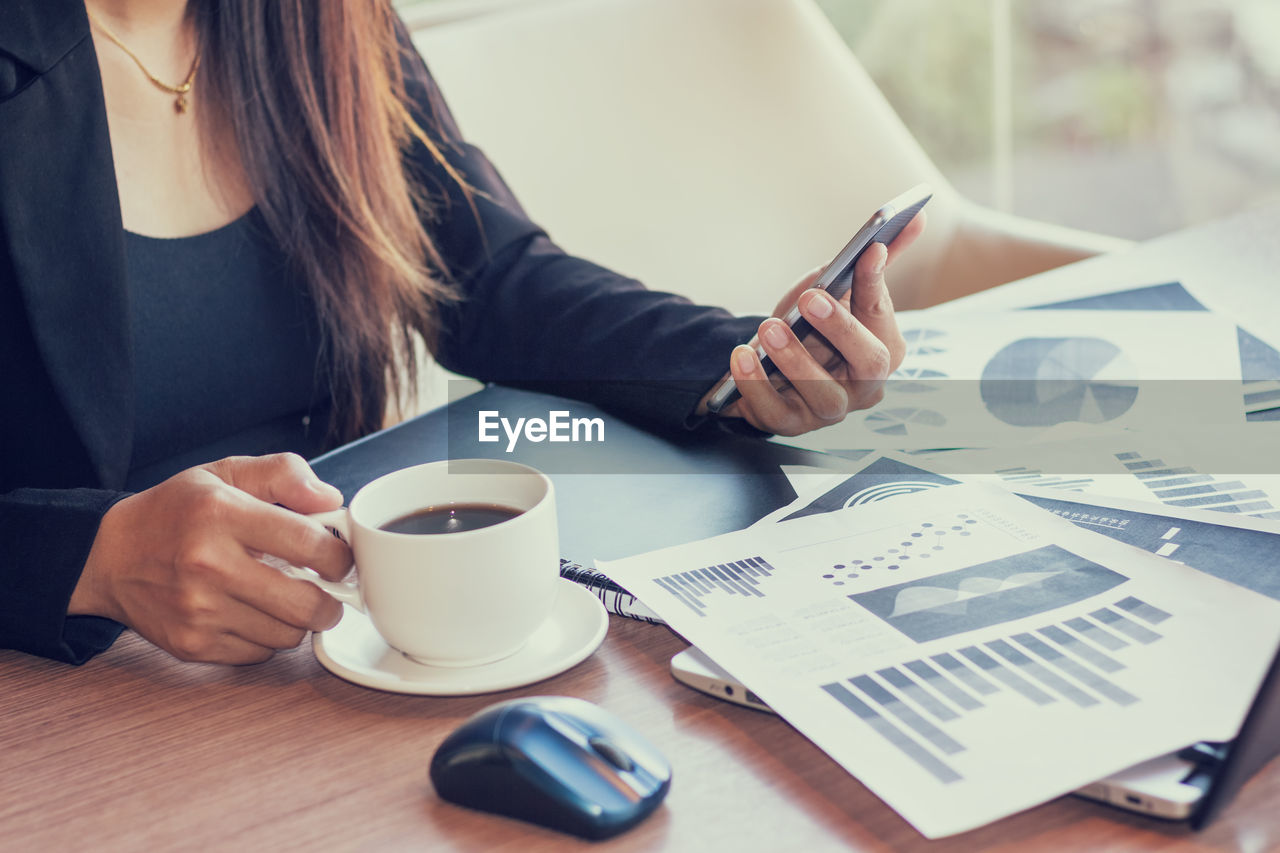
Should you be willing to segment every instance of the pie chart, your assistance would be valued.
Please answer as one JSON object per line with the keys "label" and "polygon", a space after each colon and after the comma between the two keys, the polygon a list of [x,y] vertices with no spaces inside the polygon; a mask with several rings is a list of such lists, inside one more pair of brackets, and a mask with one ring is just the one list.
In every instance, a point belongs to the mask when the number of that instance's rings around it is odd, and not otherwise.
{"label": "pie chart", "polygon": [[947,379],[947,374],[939,370],[926,368],[900,368],[889,377],[887,390],[909,393],[924,393],[937,390],[937,385],[922,380]]}
{"label": "pie chart", "polygon": [[1104,339],[1088,337],[1028,338],[1017,340],[1000,350],[984,368],[980,386],[982,400],[992,415],[1010,425],[1043,427],[1068,422],[1103,423],[1122,416],[1132,407],[1138,396],[1138,385],[1132,365],[1117,346]]}
{"label": "pie chart", "polygon": [[874,432],[885,435],[899,435],[918,434],[920,427],[935,428],[946,425],[946,419],[937,411],[915,408],[894,408],[874,411],[865,418],[864,424]]}
{"label": "pie chart", "polygon": [[939,345],[938,339],[945,337],[945,332],[932,329],[907,329],[902,332],[903,339],[907,346],[906,353],[907,360],[917,356],[924,356],[945,353],[946,349]]}

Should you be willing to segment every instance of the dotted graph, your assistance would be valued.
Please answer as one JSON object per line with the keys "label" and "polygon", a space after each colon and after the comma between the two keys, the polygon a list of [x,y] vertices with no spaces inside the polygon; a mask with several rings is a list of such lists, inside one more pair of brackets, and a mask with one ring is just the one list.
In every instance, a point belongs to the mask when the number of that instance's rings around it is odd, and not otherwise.
{"label": "dotted graph", "polygon": [[964,513],[959,513],[947,522],[922,522],[914,529],[907,531],[897,543],[880,551],[851,557],[846,561],[834,563],[821,572],[822,579],[831,582],[833,586],[844,586],[850,582],[874,575],[881,576],[883,572],[895,572],[907,567],[911,561],[929,560],[938,552],[945,551],[949,542],[972,535],[972,526],[978,524],[977,520]]}

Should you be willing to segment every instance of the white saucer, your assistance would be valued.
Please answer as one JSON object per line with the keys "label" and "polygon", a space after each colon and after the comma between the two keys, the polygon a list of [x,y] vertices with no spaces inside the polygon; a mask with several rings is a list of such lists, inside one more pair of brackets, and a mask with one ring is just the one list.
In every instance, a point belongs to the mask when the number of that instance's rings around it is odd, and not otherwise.
{"label": "white saucer", "polygon": [[332,673],[358,685],[398,693],[439,696],[479,694],[520,687],[557,675],[585,659],[600,645],[607,631],[608,615],[601,601],[581,585],[562,579],[552,613],[521,650],[496,662],[473,667],[435,667],[415,662],[387,645],[365,614],[347,605],[340,623],[326,632],[313,634],[313,651],[319,662]]}

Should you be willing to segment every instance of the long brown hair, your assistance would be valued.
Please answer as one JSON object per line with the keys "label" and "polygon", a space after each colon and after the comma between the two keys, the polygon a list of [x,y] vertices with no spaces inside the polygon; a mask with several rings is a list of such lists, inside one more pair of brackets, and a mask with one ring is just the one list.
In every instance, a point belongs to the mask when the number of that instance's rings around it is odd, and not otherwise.
{"label": "long brown hair", "polygon": [[333,435],[346,440],[380,425],[389,396],[417,384],[416,340],[434,350],[439,305],[453,297],[441,258],[423,225],[424,199],[406,173],[404,157],[408,144],[425,143],[442,163],[443,158],[411,116],[406,100],[396,19],[388,0],[195,0],[190,7],[204,56],[201,77],[203,113],[232,127],[235,146],[260,213],[310,291],[318,312],[334,404]]}

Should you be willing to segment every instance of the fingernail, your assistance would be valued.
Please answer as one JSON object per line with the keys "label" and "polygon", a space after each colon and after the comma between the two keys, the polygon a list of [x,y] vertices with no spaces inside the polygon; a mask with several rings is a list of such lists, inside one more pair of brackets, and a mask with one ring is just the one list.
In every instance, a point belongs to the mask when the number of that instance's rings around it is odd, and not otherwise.
{"label": "fingernail", "polygon": [[883,271],[885,267],[887,258],[887,249],[882,248],[877,251],[878,256],[872,267],[872,273],[878,277]]}
{"label": "fingernail", "polygon": [[341,493],[336,487],[319,480],[313,480],[308,483],[310,489],[317,494],[327,497],[331,497],[335,496],[341,497]]}
{"label": "fingernail", "polygon": [[788,338],[782,323],[774,321],[765,322],[762,334],[766,342],[772,349],[780,349],[785,347],[788,343]]}
{"label": "fingernail", "polygon": [[820,319],[825,319],[831,315],[834,307],[829,296],[824,293],[818,291],[814,291],[808,295],[805,309],[814,316]]}
{"label": "fingernail", "polygon": [[750,347],[744,345],[736,348],[733,353],[733,358],[739,373],[748,374],[754,371],[755,367],[755,357]]}

